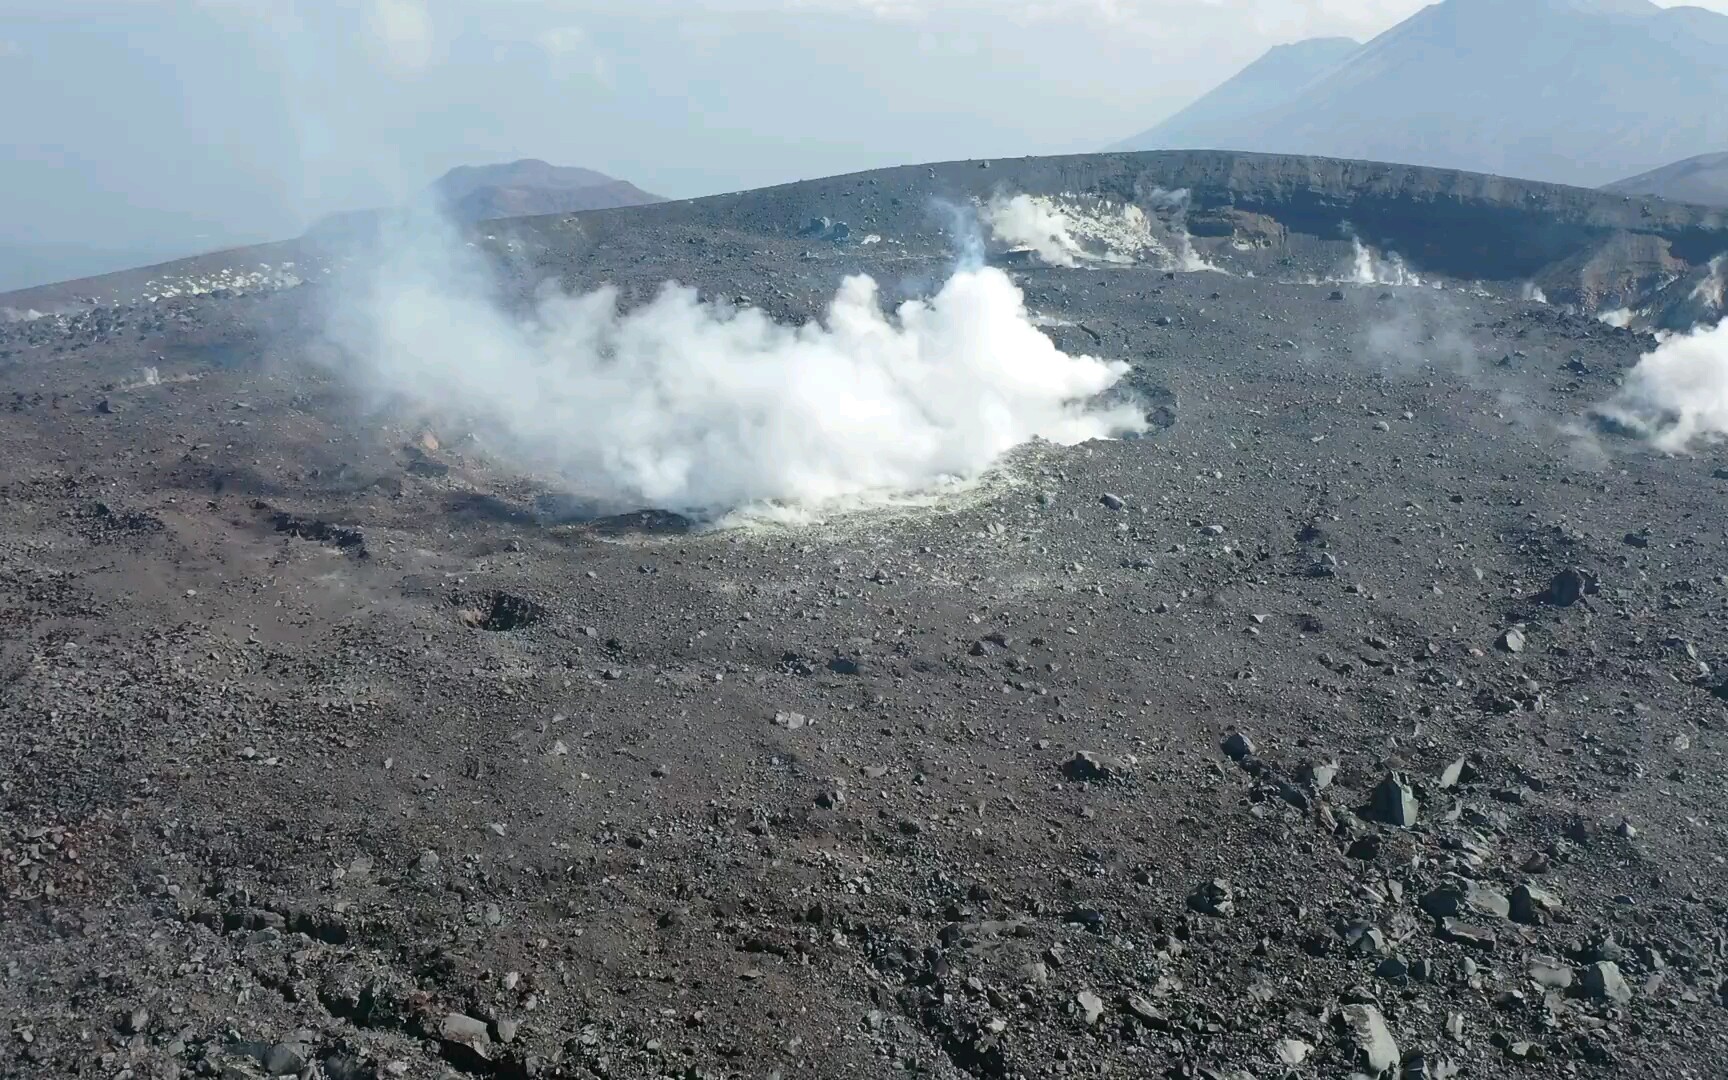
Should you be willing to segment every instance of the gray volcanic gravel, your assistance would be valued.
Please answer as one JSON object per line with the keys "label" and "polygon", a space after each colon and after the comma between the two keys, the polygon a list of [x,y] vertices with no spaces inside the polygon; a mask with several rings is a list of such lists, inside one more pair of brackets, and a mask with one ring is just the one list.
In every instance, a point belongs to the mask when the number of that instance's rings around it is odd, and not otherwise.
{"label": "gray volcanic gravel", "polygon": [[[374,411],[305,353],[323,285],[89,309],[0,327],[0,1075],[28,1077],[1176,1077],[1719,1076],[1728,1070],[1728,834],[1718,819],[1728,710],[1728,453],[1663,457],[1589,423],[1651,338],[1498,289],[1286,284],[1349,258],[1335,239],[1264,258],[1257,278],[1143,268],[1016,268],[1013,274],[1061,347],[1125,361],[1156,425],[1144,439],[1021,448],[978,488],[931,505],[846,514],[821,523],[700,530],[665,512],[591,520],[558,511],[566,494],[512,471],[450,431]],[[680,223],[557,248],[552,218],[521,223],[524,286],[548,272],[640,296],[668,276],[808,319],[847,269],[899,286],[944,275],[947,238],[911,225],[871,247],[802,237],[802,203],[765,225]],[[654,222],[660,207],[568,219]]]}

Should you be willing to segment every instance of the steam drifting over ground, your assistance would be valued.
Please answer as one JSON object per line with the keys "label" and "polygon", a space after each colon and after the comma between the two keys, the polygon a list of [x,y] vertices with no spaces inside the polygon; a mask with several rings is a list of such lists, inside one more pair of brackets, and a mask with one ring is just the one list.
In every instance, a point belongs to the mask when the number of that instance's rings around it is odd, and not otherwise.
{"label": "steam drifting over ground", "polygon": [[525,313],[508,311],[483,260],[442,223],[420,220],[412,233],[400,233],[350,291],[353,300],[332,314],[329,333],[372,388],[466,420],[488,445],[522,466],[620,510],[648,506],[713,518],[737,509],[816,508],[880,500],[978,477],[1009,450],[1036,437],[1066,444],[1138,431],[1145,420],[1132,404],[1098,405],[1093,399],[1120,381],[1128,365],[1062,353],[1031,323],[1016,285],[996,268],[962,267],[928,300],[913,300],[884,315],[874,280],[858,275],[844,280],[819,324],[779,325],[758,310],[701,301],[693,291],[669,282],[652,302],[625,313],[612,287],[577,295],[546,287]]}
{"label": "steam drifting over ground", "polygon": [[997,195],[981,206],[983,220],[996,242],[1013,247],[1030,249],[1047,265],[1071,268],[1087,265],[1152,263],[1166,270],[1225,272],[1197,252],[1182,220],[1188,193],[1157,190],[1148,194],[1149,201],[1169,222],[1148,213],[1139,205],[1079,196]]}
{"label": "steam drifting over ground", "polygon": [[[1123,261],[1131,261],[1128,257],[1109,250],[1096,257],[1086,251],[1073,236],[1068,216],[1049,199],[1020,194],[1010,197],[996,196],[985,206],[986,218],[994,238],[1012,246],[1030,248],[1045,262],[1056,266],[1073,267],[1092,260],[1113,261],[1112,256]],[[1124,223],[1136,249],[1150,241],[1150,235],[1136,238],[1125,215]]]}
{"label": "steam drifting over ground", "polygon": [[1401,256],[1395,253],[1389,253],[1384,256],[1378,255],[1357,237],[1352,236],[1354,258],[1349,280],[1362,285],[1385,285],[1409,287],[1420,287],[1423,283],[1422,278],[1407,266]]}
{"label": "steam drifting over ground", "polygon": [[1725,255],[1717,255],[1709,261],[1707,275],[1700,281],[1691,294],[1692,298],[1699,301],[1718,313],[1722,313],[1724,308],[1725,288],[1724,269]]}
{"label": "steam drifting over ground", "polygon": [[1645,354],[1628,375],[1620,393],[1599,412],[1642,433],[1658,448],[1672,452],[1685,452],[1698,443],[1719,440],[1728,435],[1728,322],[1668,338],[1650,353]]}

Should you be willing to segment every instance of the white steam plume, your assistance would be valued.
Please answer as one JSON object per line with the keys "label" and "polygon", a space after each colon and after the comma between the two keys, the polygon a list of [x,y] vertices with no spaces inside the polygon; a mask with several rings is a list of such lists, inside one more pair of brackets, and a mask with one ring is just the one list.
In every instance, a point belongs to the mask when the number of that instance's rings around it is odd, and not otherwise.
{"label": "white steam plume", "polygon": [[331,321],[331,335],[357,362],[357,374],[381,390],[418,397],[426,407],[462,416],[512,463],[565,484],[572,492],[621,509],[656,507],[712,519],[735,510],[810,509],[878,500],[976,478],[1009,450],[1036,437],[1067,444],[1141,430],[1145,419],[1130,402],[1101,406],[1092,400],[1123,378],[1127,364],[1061,353],[1030,321],[1019,291],[999,269],[962,267],[929,300],[909,301],[885,316],[874,280],[860,275],[844,280],[820,324],[779,325],[759,310],[701,302],[694,291],[669,282],[651,302],[624,313],[611,286],[580,295],[544,287],[529,311],[514,314],[494,298],[495,286],[482,259],[439,224],[389,249]]}
{"label": "white steam plume", "polygon": [[1211,272],[1230,275],[1230,271],[1210,261],[1197,250],[1186,224],[1186,213],[1191,192],[1185,188],[1173,190],[1154,188],[1138,196],[1155,207],[1175,214],[1171,223],[1176,249],[1173,265],[1167,267],[1186,273]]}
{"label": "white steam plume", "polygon": [[1597,411],[1643,433],[1657,448],[1671,452],[1685,452],[1699,442],[1717,441],[1728,435],[1728,321],[1709,328],[1698,328],[1688,334],[1671,336],[1642,358],[1628,375],[1618,395]]}
{"label": "white steam plume", "polygon": [[1707,276],[1701,280],[1690,295],[1691,299],[1700,301],[1719,313],[1724,309],[1725,290],[1724,269],[1725,256],[1720,254],[1709,260]]}
{"label": "white steam plume", "polygon": [[1423,283],[1421,277],[1409,268],[1398,254],[1390,253],[1384,258],[1380,258],[1356,236],[1352,236],[1354,255],[1351,280],[1357,284],[1420,287]]}
{"label": "white steam plume", "polygon": [[995,196],[985,206],[986,219],[994,236],[1003,243],[1032,249],[1046,264],[1071,268],[1094,259],[1072,236],[1068,215],[1049,199],[1020,194],[1011,197]]}
{"label": "white steam plume", "polygon": [[1130,265],[1150,260],[1165,270],[1226,272],[1199,254],[1181,216],[1189,192],[1156,189],[1145,194],[1143,199],[1170,219],[1154,218],[1134,202],[1120,204],[1087,196],[997,195],[982,205],[983,218],[996,242],[1030,249],[1047,265],[1071,268],[1087,265],[1112,264]]}

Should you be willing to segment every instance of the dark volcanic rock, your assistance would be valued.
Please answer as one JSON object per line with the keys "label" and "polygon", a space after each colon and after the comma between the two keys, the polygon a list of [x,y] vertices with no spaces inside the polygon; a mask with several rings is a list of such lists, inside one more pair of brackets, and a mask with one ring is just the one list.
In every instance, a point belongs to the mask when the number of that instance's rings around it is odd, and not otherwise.
{"label": "dark volcanic rock", "polygon": [[1379,821],[1402,828],[1410,828],[1417,823],[1419,804],[1413,789],[1404,775],[1393,773],[1385,777],[1374,789],[1367,811],[1370,816]]}
{"label": "dark volcanic rock", "polygon": [[1221,917],[1226,917],[1234,914],[1236,909],[1235,899],[1237,894],[1229,882],[1222,879],[1215,879],[1199,886],[1189,895],[1188,902],[1191,909],[1199,913]]}
{"label": "dark volcanic rock", "polygon": [[1354,1045],[1357,1059],[1366,1074],[1372,1077],[1382,1076],[1396,1067],[1400,1060],[1399,1048],[1379,1009],[1373,1005],[1353,1004],[1343,1006],[1340,1014],[1348,1035]]}
{"label": "dark volcanic rock", "polygon": [[1495,931],[1483,926],[1468,923],[1446,917],[1441,922],[1438,933],[1443,940],[1485,951],[1492,951],[1497,943]]}
{"label": "dark volcanic rock", "polygon": [[1562,571],[1554,577],[1540,598],[1546,602],[1557,607],[1569,607],[1577,603],[1586,596],[1597,592],[1597,585],[1594,576],[1576,568],[1569,568]]}
{"label": "dark volcanic rock", "polygon": [[[888,307],[938,286],[955,259],[930,200],[1070,192],[1065,212],[1133,200],[1172,251],[1180,214],[1205,215],[1193,251],[1234,273],[1177,273],[1157,255],[1085,268],[1010,267],[1027,307],[1067,348],[1132,365],[1111,400],[1165,417],[1141,438],[1017,447],[983,483],[900,505],[739,524],[702,510],[614,500],[603,466],[528,470],[482,429],[471,403],[362,393],[324,350],[336,277],[305,246],[270,247],[0,300],[0,749],[0,1075],[263,1075],[262,1056],[331,1076],[883,1075],[900,1069],[967,1076],[1318,1075],[1522,1071],[1717,1076],[1728,1062],[1710,809],[1722,784],[1723,501],[1701,460],[1604,439],[1588,463],[1572,430],[1651,344],[1578,311],[1521,300],[1531,267],[1601,284],[1656,271],[1690,283],[1725,237],[1706,213],[1536,185],[1354,163],[1179,153],[917,166],[652,207],[516,220],[469,235],[515,318],[545,281],[618,287],[618,305],[635,312],[672,276],[710,298],[749,296],[775,321],[820,324],[841,275],[872,273]],[[1470,272],[1442,289],[1359,283],[1344,223],[1427,279],[1448,259]],[[310,284],[247,292],[240,271],[291,260]],[[793,235],[814,217],[849,222],[845,244]],[[1516,655],[1493,644],[1512,625],[1529,635]]]}
{"label": "dark volcanic rock", "polygon": [[1128,771],[1123,762],[1102,756],[1089,751],[1079,751],[1064,764],[1062,771],[1068,779],[1078,781],[1103,782],[1123,779]]}
{"label": "dark volcanic rock", "polygon": [[1632,997],[1632,991],[1625,981],[1618,966],[1614,962],[1601,961],[1584,968],[1583,989],[1589,996],[1621,1004],[1629,1002]]}

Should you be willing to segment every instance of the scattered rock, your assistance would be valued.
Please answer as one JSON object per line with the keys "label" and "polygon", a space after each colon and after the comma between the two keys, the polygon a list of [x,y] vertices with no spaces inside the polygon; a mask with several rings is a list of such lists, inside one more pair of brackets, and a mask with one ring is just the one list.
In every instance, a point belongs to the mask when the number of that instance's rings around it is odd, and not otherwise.
{"label": "scattered rock", "polygon": [[1411,828],[1417,823],[1419,803],[1406,777],[1398,773],[1391,773],[1385,777],[1373,791],[1368,813],[1373,819],[1401,828]]}
{"label": "scattered rock", "polygon": [[1377,833],[1367,833],[1355,839],[1347,850],[1348,857],[1363,861],[1373,861],[1379,857],[1383,844],[1382,837]]}
{"label": "scattered rock", "polygon": [[1352,922],[1343,929],[1342,936],[1352,952],[1363,956],[1384,956],[1389,952],[1389,945],[1384,932],[1367,920],[1358,920]]}
{"label": "scattered rock", "polygon": [[1150,1000],[1142,995],[1134,994],[1127,997],[1125,1003],[1130,1013],[1154,1030],[1169,1030],[1170,1021],[1166,1014],[1155,1006]]}
{"label": "scattered rock", "polygon": [[1449,790],[1458,786],[1463,776],[1467,763],[1467,758],[1459,757],[1444,768],[1437,781],[1437,787],[1443,790]]}
{"label": "scattered rock", "polygon": [[1123,511],[1125,508],[1125,501],[1116,495],[1111,493],[1103,493],[1100,498],[1101,504],[1107,509],[1111,511]]}
{"label": "scattered rock", "polygon": [[1458,1075],[1458,1067],[1447,1058],[1431,1058],[1418,1051],[1410,1054],[1405,1058],[1399,1080],[1450,1080]]}
{"label": "scattered rock", "polygon": [[1256,753],[1256,748],[1251,738],[1241,731],[1232,731],[1223,741],[1222,748],[1225,755],[1235,761],[1240,762]]}
{"label": "scattered rock", "polygon": [[1317,792],[1325,791],[1333,782],[1339,770],[1339,765],[1335,762],[1323,762],[1309,761],[1301,764],[1298,769],[1298,778]]}
{"label": "scattered rock", "polygon": [[1518,627],[1511,627],[1504,631],[1498,640],[1499,647],[1509,653],[1518,654],[1523,652],[1527,644],[1527,639],[1523,630]]}
{"label": "scattered rock", "polygon": [[1352,1004],[1341,1007],[1340,1015],[1357,1049],[1358,1063],[1370,1077],[1382,1076],[1398,1066],[1401,1058],[1398,1047],[1379,1009],[1373,1005]]}
{"label": "scattered rock", "polygon": [[1191,909],[1199,913],[1222,918],[1232,916],[1235,911],[1235,891],[1228,881],[1223,879],[1213,879],[1197,887],[1188,897],[1188,904]]}
{"label": "scattered rock", "polygon": [[260,1063],[271,1076],[293,1075],[297,1076],[306,1070],[312,1059],[312,1049],[309,1042],[285,1042],[270,1046],[260,1058]]}
{"label": "scattered rock", "polygon": [[1537,985],[1547,989],[1566,990],[1572,986],[1574,979],[1573,969],[1562,961],[1549,957],[1538,955],[1532,958],[1529,971],[1530,977]]}
{"label": "scattered rock", "polygon": [[1483,915],[1506,919],[1511,913],[1511,902],[1505,895],[1473,881],[1445,885],[1424,895],[1418,903],[1423,911],[1436,919],[1468,914]]}
{"label": "scattered rock", "polygon": [[439,1036],[443,1041],[467,1048],[482,1058],[490,1059],[491,1041],[488,1026],[485,1022],[461,1013],[452,1012],[447,1014],[440,1023]]}
{"label": "scattered rock", "polygon": [[1089,990],[1083,990],[1077,994],[1075,1000],[1081,1011],[1084,1022],[1089,1026],[1095,1026],[1102,1017],[1105,1007],[1103,1000],[1096,994]]}
{"label": "scattered rock", "polygon": [[1274,1047],[1274,1055],[1281,1064],[1292,1069],[1302,1065],[1313,1051],[1313,1046],[1298,1039],[1286,1038],[1278,1041]]}
{"label": "scattered rock", "polygon": [[1446,918],[1441,921],[1438,933],[1443,940],[1483,951],[1492,951],[1497,943],[1496,934],[1490,929],[1477,925],[1465,923],[1453,918]]}
{"label": "scattered rock", "polygon": [[1071,781],[1101,783],[1121,779],[1125,774],[1123,763],[1088,751],[1079,751],[1062,766],[1063,775]]}
{"label": "scattered rock", "polygon": [[1538,925],[1562,907],[1561,899],[1550,891],[1539,886],[1526,883],[1516,887],[1511,894],[1509,915],[1514,921],[1530,925]]}
{"label": "scattered rock", "polygon": [[1611,961],[1599,961],[1585,968],[1583,974],[1583,989],[1586,994],[1595,999],[1611,1001],[1618,1004],[1625,1004],[1631,1000],[1632,990],[1625,980],[1617,964]]}
{"label": "scattered rock", "polygon": [[1540,598],[1547,603],[1559,607],[1569,607],[1577,603],[1586,596],[1597,592],[1597,584],[1594,575],[1577,568],[1567,568],[1554,576]]}

